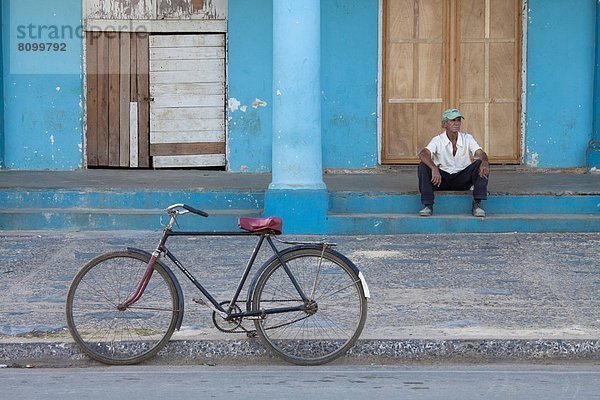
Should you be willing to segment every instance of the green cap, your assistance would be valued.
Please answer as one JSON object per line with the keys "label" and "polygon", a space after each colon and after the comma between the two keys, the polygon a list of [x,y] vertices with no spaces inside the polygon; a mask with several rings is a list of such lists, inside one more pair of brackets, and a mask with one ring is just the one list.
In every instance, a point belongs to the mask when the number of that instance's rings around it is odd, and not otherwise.
{"label": "green cap", "polygon": [[461,117],[459,118],[464,118],[458,109],[448,109],[442,113],[442,120],[451,120]]}

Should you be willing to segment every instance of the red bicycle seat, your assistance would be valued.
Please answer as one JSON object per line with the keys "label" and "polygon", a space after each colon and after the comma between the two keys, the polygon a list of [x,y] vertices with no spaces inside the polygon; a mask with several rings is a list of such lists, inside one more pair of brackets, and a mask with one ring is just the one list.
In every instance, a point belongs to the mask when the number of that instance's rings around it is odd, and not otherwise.
{"label": "red bicycle seat", "polygon": [[265,218],[260,218],[240,217],[238,220],[238,226],[242,229],[252,232],[262,232],[267,230],[271,231],[275,234],[281,234],[282,230],[282,220],[280,217],[272,216]]}

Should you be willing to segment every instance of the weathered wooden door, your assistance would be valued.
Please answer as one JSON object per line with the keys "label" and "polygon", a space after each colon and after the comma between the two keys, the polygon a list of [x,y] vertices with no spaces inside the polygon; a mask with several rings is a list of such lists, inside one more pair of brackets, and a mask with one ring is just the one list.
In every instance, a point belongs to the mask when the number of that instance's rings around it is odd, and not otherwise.
{"label": "weathered wooden door", "polygon": [[150,130],[150,151],[154,167],[192,167],[225,166],[225,34],[195,34],[193,35],[153,35],[150,39],[150,93],[151,97]]}
{"label": "weathered wooden door", "polygon": [[466,117],[461,129],[474,135],[490,156],[492,163],[518,163],[520,159],[520,146],[521,0],[384,0],[383,119],[382,162],[388,164],[417,162],[416,154],[433,136],[441,131],[440,117],[443,110],[450,107],[459,107]]}
{"label": "weathered wooden door", "polygon": [[149,109],[148,34],[123,32],[86,32],[86,52],[87,86],[86,97],[87,113],[86,146],[87,166],[92,167],[149,167]]}

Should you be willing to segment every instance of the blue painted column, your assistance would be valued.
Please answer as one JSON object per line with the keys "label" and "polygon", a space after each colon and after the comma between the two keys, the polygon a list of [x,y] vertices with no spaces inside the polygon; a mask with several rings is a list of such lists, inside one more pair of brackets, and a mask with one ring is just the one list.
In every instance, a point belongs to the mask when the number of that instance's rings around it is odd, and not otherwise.
{"label": "blue painted column", "polygon": [[272,181],[267,192],[265,202],[265,214],[281,216],[284,220],[284,233],[323,233],[326,225],[327,193],[322,176],[321,120],[320,49],[320,0],[275,0],[273,4],[273,129],[272,152]]}
{"label": "blue painted column", "polygon": [[592,135],[587,151],[587,168],[596,172],[600,172],[600,4],[596,2],[596,48],[594,94],[594,115]]}

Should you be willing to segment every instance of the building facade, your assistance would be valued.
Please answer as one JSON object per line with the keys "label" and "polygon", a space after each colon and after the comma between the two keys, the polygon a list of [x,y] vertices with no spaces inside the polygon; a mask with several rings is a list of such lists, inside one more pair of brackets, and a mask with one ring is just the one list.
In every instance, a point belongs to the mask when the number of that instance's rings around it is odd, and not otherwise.
{"label": "building facade", "polygon": [[475,135],[495,163],[521,165],[536,168],[600,168],[600,82],[598,76],[599,7],[597,1],[535,0],[309,0],[298,5],[286,0],[146,0],[135,2],[120,0],[65,0],[61,1],[7,0],[2,2],[2,43],[0,130],[0,168],[20,170],[72,170],[88,168],[220,168],[234,173],[274,172],[274,186],[284,190],[299,186],[319,192],[323,189],[317,175],[324,169],[369,169],[384,165],[415,164],[417,150],[441,129],[439,117],[445,107],[460,107],[466,117],[463,128]]}

